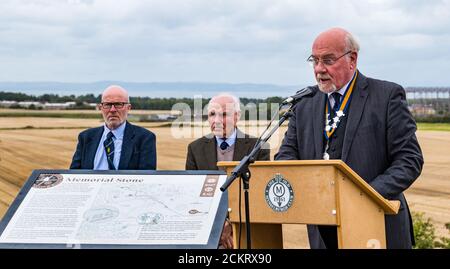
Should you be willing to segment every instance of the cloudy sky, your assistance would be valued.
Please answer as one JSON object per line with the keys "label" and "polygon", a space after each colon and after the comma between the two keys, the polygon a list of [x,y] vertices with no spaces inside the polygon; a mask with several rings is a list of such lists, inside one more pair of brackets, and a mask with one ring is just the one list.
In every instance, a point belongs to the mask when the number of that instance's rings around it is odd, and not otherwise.
{"label": "cloudy sky", "polygon": [[190,82],[267,83],[286,85],[301,85],[314,83],[312,70],[305,60],[311,53],[311,44],[316,35],[325,29],[336,26],[346,28],[356,36],[361,45],[359,68],[364,75],[394,81],[405,86],[450,86],[450,0],[423,1],[415,0],[342,0],[338,1],[264,0],[246,1],[242,0],[22,0],[0,0],[0,81],[41,81],[86,82],[106,80],[115,80],[135,82]]}

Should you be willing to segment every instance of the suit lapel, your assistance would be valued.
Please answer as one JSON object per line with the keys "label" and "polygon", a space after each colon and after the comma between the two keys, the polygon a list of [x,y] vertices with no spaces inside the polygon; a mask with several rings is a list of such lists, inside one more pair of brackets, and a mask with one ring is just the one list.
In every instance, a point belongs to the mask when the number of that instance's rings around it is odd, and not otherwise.
{"label": "suit lapel", "polygon": [[210,138],[204,137],[204,142],[203,153],[208,168],[213,169],[217,169],[217,152],[215,138],[213,135],[212,138]]}
{"label": "suit lapel", "polygon": [[353,94],[348,117],[343,144],[342,153],[342,160],[345,162],[356,132],[361,120],[367,98],[369,93],[367,89],[367,82],[365,77],[359,72],[358,76]]}
{"label": "suit lapel", "polygon": [[237,135],[234,149],[233,156],[233,161],[240,161],[247,153],[247,145],[249,141],[248,139],[245,139],[245,135],[238,129],[237,130]]}
{"label": "suit lapel", "polygon": [[313,107],[313,111],[312,115],[313,119],[312,124],[313,124],[314,140],[314,146],[315,152],[314,159],[323,159],[323,143],[324,139],[325,119],[325,107],[326,95],[318,90],[316,95],[314,96]]}
{"label": "suit lapel", "polygon": [[128,169],[130,160],[131,158],[134,147],[134,140],[135,134],[133,126],[130,123],[126,122],[126,125],[123,138],[122,145],[121,154],[119,164],[119,170],[123,170]]}
{"label": "suit lapel", "polygon": [[87,169],[93,169],[94,167],[94,161],[97,150],[98,147],[105,127],[98,127],[94,134],[94,136],[90,137],[86,144],[86,163],[81,166]]}

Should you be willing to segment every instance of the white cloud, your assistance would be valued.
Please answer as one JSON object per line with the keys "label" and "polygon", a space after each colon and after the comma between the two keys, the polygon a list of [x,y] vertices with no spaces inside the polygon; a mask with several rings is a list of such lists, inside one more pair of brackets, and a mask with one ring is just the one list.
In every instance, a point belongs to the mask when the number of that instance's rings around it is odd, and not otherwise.
{"label": "white cloud", "polygon": [[[410,73],[408,69],[420,70],[423,81],[429,83],[437,82],[450,85],[450,81],[441,78],[435,70],[424,68],[423,61],[436,62],[436,66],[448,69],[448,63],[441,59],[450,57],[450,0],[436,1],[376,0],[368,1],[344,0],[340,1],[256,0],[252,1],[222,0],[171,0],[167,1],[115,0],[2,0],[0,4],[0,80],[9,81],[57,80],[62,81],[92,81],[105,79],[139,81],[212,81],[235,82],[263,82],[283,84],[299,84],[312,83],[312,72],[304,61],[310,53],[311,43],[316,35],[327,28],[335,26],[343,27],[354,33],[361,43],[360,67],[366,75],[384,78],[395,72],[397,79],[408,84],[417,83],[417,76]],[[384,63],[395,60],[395,70]]]}

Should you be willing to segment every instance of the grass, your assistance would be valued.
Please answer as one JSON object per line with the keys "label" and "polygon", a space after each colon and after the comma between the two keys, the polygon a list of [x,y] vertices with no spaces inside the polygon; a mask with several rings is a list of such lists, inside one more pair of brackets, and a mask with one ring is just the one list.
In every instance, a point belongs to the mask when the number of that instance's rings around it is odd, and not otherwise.
{"label": "grass", "polygon": [[32,113],[26,112],[2,112],[1,114],[0,112],[0,117],[36,117],[57,118],[73,118],[94,119],[101,119],[101,114],[79,113],[72,113],[62,112],[58,113],[44,112],[36,112]]}
{"label": "grass", "polygon": [[[85,119],[101,119],[102,117],[98,111],[92,110],[79,111],[79,110],[74,111],[54,110],[47,111],[35,110],[20,110],[4,109],[0,109],[0,117],[35,117],[58,118]],[[445,131],[450,132],[450,123],[417,123],[418,130],[425,131]],[[140,122],[138,115],[147,114],[147,115],[156,113],[161,112],[170,113],[170,111],[153,111],[135,110],[129,114],[130,120]],[[246,124],[250,124],[247,120]],[[24,129],[24,127],[20,127],[20,129]]]}
{"label": "grass", "polygon": [[417,123],[418,127],[418,130],[425,131],[445,131],[450,132],[450,123]]}
{"label": "grass", "polygon": [[20,127],[14,127],[0,128],[0,131],[20,130],[32,129],[41,130],[51,130],[68,129],[84,129],[93,128],[90,126],[80,126],[56,127],[37,127],[30,125],[26,125],[28,126]]}
{"label": "grass", "polygon": [[[57,118],[84,119],[102,119],[101,111],[95,110],[41,110],[11,109],[0,109],[0,117],[21,117],[19,118],[28,117],[34,117]],[[136,121],[144,121],[140,118],[145,119],[145,116],[161,114],[172,114],[176,115],[179,114],[175,111],[153,110],[131,110],[129,113],[129,117]]]}

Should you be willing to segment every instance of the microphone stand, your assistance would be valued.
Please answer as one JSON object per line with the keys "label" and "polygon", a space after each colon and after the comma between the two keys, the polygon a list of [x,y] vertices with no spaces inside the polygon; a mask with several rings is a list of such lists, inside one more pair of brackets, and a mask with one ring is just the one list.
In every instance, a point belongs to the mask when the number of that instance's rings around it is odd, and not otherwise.
{"label": "microphone stand", "polygon": [[[273,134],[287,119],[293,115],[293,111],[292,110],[295,104],[296,103],[289,103],[288,110],[283,114],[279,120],[277,125],[269,132],[267,136],[263,138],[263,136],[266,132],[272,123],[273,118],[266,129],[257,141],[252,151],[241,160],[238,166],[235,167],[225,182],[220,188],[223,193],[229,186],[237,177],[241,178],[243,182],[244,198],[246,233],[247,245],[247,249],[251,249],[250,222],[249,194],[248,192],[249,188],[249,183],[251,176],[249,168],[250,164],[255,162],[255,158],[261,149],[263,144],[268,141]],[[280,108],[284,105],[282,104]]]}

